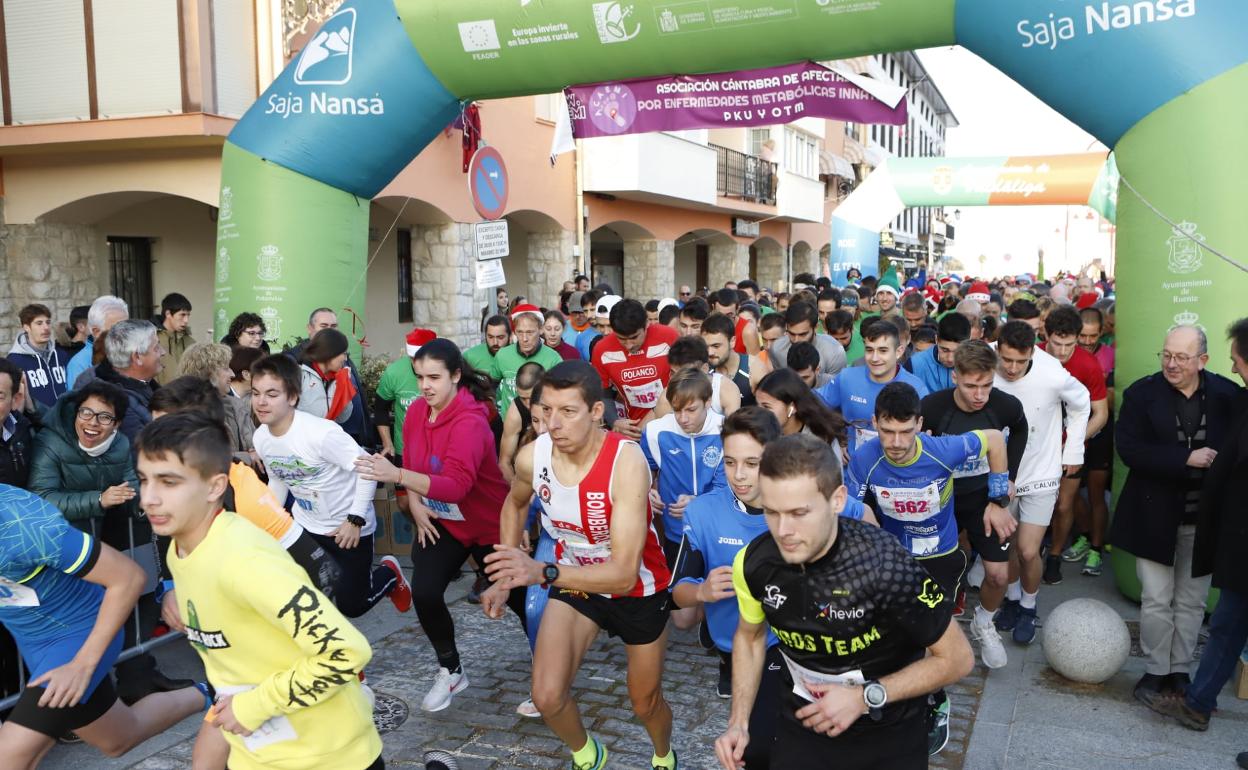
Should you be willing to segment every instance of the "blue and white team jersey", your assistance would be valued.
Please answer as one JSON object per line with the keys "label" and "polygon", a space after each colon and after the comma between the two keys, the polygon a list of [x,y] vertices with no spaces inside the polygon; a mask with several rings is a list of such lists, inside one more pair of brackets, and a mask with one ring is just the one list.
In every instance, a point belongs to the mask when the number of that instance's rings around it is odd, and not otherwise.
{"label": "blue and white team jersey", "polygon": [[[102,586],[85,581],[82,577],[92,569],[99,557],[100,545],[94,538],[70,525],[56,508],[38,496],[16,487],[0,484],[0,621],[12,634],[33,678],[70,661],[95,626],[104,594]],[[99,665],[84,697],[88,697],[109,670],[122,645],[122,635],[119,631]]]}
{"label": "blue and white team jersey", "polygon": [[724,417],[708,409],[703,428],[696,434],[687,434],[680,427],[674,414],[668,414],[647,424],[641,443],[644,455],[652,471],[658,474],[658,493],[665,505],[662,512],[665,538],[674,542],[680,541],[684,523],[668,514],[668,507],[682,495],[700,495],[714,489],[727,487],[723,464],[723,446],[720,434]]}
{"label": "blue and white team jersey", "polygon": [[891,382],[905,382],[914,387],[921,400],[929,391],[922,381],[913,374],[900,367],[893,379],[883,383],[877,383],[871,379],[866,366],[844,368],[834,379],[814,391],[829,407],[840,411],[848,425],[848,447],[851,458],[863,444],[877,436],[873,423],[875,401],[880,391]]}
{"label": "blue and white team jersey", "polygon": [[[723,566],[731,567],[738,552],[759,536],[770,536],[762,511],[751,513],[727,486],[697,497],[685,510],[684,541],[677,565],[679,577],[677,583],[701,584],[713,569]],[[739,622],[738,603],[734,597],[703,605],[710,634],[718,650],[731,653],[733,637]],[[860,520],[863,516],[863,505],[851,496],[840,516]],[[777,644],[777,639],[769,629],[767,633],[767,647]],[[685,564],[698,565],[702,568],[690,570],[698,574],[687,574],[683,568]]]}
{"label": "blue and white team jersey", "polygon": [[897,536],[914,557],[941,556],[958,547],[958,529],[954,514],[954,470],[987,455],[987,442],[982,431],[973,431],[965,434],[935,437],[927,435],[916,436],[917,453],[911,461],[903,465],[893,464],[884,454],[878,438],[867,441],[851,456],[846,481],[850,495],[860,500],[874,499],[874,508],[884,529]]}

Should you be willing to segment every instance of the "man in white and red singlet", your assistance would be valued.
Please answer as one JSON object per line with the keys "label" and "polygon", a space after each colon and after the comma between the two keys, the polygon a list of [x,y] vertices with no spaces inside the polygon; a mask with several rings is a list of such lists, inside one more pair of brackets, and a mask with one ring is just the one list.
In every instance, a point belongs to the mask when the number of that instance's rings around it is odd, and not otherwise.
{"label": "man in white and red singlet", "polygon": [[616,399],[627,411],[611,425],[611,429],[635,441],[640,438],[644,422],[657,406],[670,378],[668,359],[669,348],[678,338],[677,332],[670,327],[658,324],[647,326],[644,306],[636,300],[624,299],[614,304],[610,311],[609,321],[613,333],[604,337],[595,348],[592,362],[601,379],[603,389],[614,391]]}
{"label": "man in white and red singlet", "polygon": [[[571,749],[576,770],[598,770],[606,763],[607,749],[585,730],[570,688],[583,657],[601,629],[620,638],[627,648],[629,697],[654,746],[653,768],[675,769],[677,760],[671,746],[672,714],[660,690],[666,638],[670,576],[648,502],[650,471],[638,444],[598,427],[603,412],[601,378],[587,362],[568,360],[546,371],[539,404],[549,431],[516,453],[514,481],[500,516],[500,545],[486,559],[486,570],[493,584],[482,596],[483,609],[490,618],[500,618],[509,592],[516,587],[542,584],[550,588],[550,600],[544,612],[533,657],[532,698],[549,727]],[[542,508],[541,525],[556,542],[556,562],[542,564],[520,547],[525,515],[535,492]]]}

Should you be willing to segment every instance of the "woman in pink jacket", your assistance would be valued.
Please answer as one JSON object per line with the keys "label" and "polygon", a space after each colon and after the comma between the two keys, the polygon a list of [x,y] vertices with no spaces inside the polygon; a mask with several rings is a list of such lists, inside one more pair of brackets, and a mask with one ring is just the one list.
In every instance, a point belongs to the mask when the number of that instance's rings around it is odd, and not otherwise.
{"label": "woman in pink jacket", "polygon": [[[356,466],[365,478],[401,484],[408,490],[411,512],[416,522],[416,538],[412,552],[413,570],[411,582],[415,611],[437,654],[439,669],[433,685],[421,704],[425,711],[439,711],[449,706],[453,696],[468,686],[455,641],[453,621],[443,594],[471,554],[480,564],[498,541],[500,509],[510,488],[501,475],[488,415],[492,396],[489,381],[463,360],[460,351],[449,339],[436,339],[423,345],[412,357],[415,370],[420,379],[422,396],[408,408],[403,427],[403,468],[396,468],[380,454],[360,458]],[[512,590],[508,604],[524,624],[525,589]]]}

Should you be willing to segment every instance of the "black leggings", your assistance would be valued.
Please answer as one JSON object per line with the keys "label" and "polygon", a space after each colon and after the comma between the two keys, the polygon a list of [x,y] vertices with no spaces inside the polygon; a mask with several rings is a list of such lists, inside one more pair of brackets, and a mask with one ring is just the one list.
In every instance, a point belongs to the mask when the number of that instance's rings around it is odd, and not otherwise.
{"label": "black leggings", "polygon": [[319,535],[308,531],[309,536],[323,548],[340,569],[340,574],[332,586],[332,596],[337,607],[348,619],[362,616],[390,592],[398,581],[395,574],[385,566],[373,566],[373,534],[361,536],[357,547],[350,549],[343,549],[337,545],[332,535]]}
{"label": "black leggings", "polygon": [[[422,546],[418,540],[413,543],[412,554],[413,566],[411,584],[414,607],[419,621],[433,646],[441,666],[453,671],[460,665],[454,633],[454,623],[444,596],[447,587],[457,576],[470,554],[484,568],[486,555],[494,551],[491,545],[466,546],[452,536],[436,518],[433,523],[440,536],[430,545]],[[526,625],[525,601],[526,588],[517,588],[510,591],[507,604],[520,620],[522,627]]]}
{"label": "black leggings", "polygon": [[782,671],[787,667],[777,644],[767,650],[759,687],[749,719],[749,729],[750,741],[743,756],[746,770],[768,770],[776,731],[776,724],[781,707],[781,693],[785,690]]}
{"label": "black leggings", "polygon": [[342,577],[343,570],[326,549],[305,530],[286,550],[296,563],[303,568],[316,587],[337,606],[335,592]]}

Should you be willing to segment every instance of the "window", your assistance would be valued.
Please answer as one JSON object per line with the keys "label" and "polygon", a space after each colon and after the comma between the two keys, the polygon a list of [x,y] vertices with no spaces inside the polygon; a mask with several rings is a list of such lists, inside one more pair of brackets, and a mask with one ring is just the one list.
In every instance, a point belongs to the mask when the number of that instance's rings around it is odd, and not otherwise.
{"label": "window", "polygon": [[109,250],[110,290],[112,294],[125,300],[130,310],[130,318],[145,319],[152,317],[153,313],[151,238],[142,237],[117,237],[109,236],[107,240]]}
{"label": "window", "polygon": [[845,122],[845,134],[852,138],[857,138],[857,124],[850,122]]}
{"label": "window", "polygon": [[791,128],[787,128],[785,146],[785,170],[795,174],[812,179],[817,179],[819,171],[819,140],[813,136]]}
{"label": "window", "polygon": [[397,319],[400,323],[413,321],[412,271],[411,244],[411,230],[401,229],[396,232],[397,252],[397,297],[398,305]]}
{"label": "window", "polygon": [[748,144],[748,154],[758,157],[763,157],[763,144],[771,139],[771,130],[768,128],[750,128],[747,136]]}

